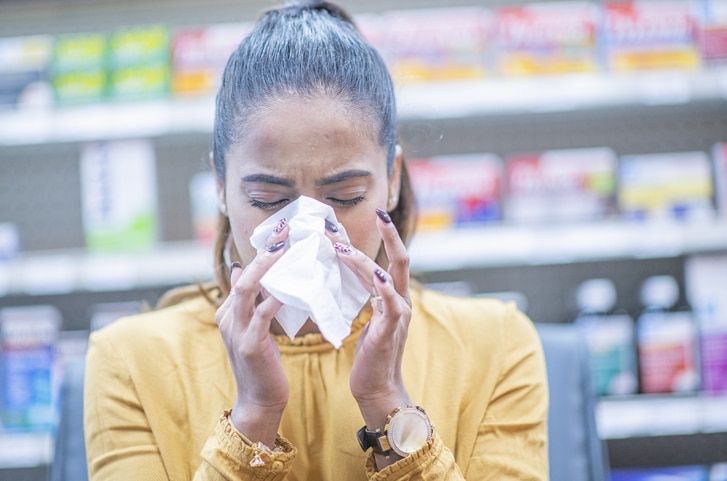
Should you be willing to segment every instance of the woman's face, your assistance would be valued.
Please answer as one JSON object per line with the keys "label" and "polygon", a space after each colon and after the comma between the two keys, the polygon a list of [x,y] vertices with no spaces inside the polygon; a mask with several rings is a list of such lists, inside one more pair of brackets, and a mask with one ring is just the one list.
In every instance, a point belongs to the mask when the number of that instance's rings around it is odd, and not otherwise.
{"label": "woman's face", "polygon": [[376,258],[381,242],[376,225],[375,208],[391,211],[398,203],[400,160],[398,155],[394,174],[387,176],[386,148],[379,144],[376,133],[379,129],[360,110],[324,95],[309,98],[285,97],[274,100],[258,111],[236,143],[231,146],[226,157],[226,185],[220,186],[220,200],[226,207],[234,240],[244,266],[257,254],[248,241],[255,227],[272,214],[303,194],[331,206],[346,230],[352,244],[371,258]]}

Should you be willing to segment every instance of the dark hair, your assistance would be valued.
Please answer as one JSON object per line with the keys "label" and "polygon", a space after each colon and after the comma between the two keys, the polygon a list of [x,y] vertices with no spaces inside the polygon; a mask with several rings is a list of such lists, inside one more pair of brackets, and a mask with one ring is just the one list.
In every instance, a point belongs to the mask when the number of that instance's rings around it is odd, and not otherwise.
{"label": "dark hair", "polygon": [[[270,10],[261,17],[254,28],[228,60],[217,97],[213,139],[213,156],[215,173],[220,182],[224,182],[226,171],[225,156],[230,146],[243,136],[247,123],[254,118],[254,114],[279,97],[288,95],[303,96],[327,95],[346,103],[371,119],[372,123],[377,129],[378,142],[387,150],[387,164],[389,176],[393,172],[397,139],[396,127],[397,119],[393,84],[385,63],[377,51],[362,38],[349,15],[341,8],[329,2],[305,1]],[[225,215],[220,215],[215,247],[216,278],[223,294],[229,293],[229,260],[240,260],[231,237],[229,220]],[[403,240],[407,242],[414,225],[414,200],[407,172],[403,165],[399,204],[390,214]],[[381,251],[377,261],[386,263],[385,257]],[[225,255],[225,249],[229,249],[229,259]]]}

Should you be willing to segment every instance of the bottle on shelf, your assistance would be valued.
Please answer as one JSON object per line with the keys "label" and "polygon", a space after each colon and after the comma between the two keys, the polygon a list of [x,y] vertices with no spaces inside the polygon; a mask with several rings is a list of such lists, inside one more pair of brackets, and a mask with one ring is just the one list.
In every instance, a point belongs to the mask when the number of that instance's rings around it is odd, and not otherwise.
{"label": "bottle on shelf", "polygon": [[651,277],[645,280],[641,289],[641,301],[644,308],[637,320],[637,335],[639,370],[642,393],[679,393],[694,392],[699,388],[700,380],[698,365],[697,329],[693,314],[688,308],[676,308],[679,297],[679,286],[673,276],[660,275]]}
{"label": "bottle on shelf", "polygon": [[583,329],[591,355],[592,377],[596,394],[600,396],[633,394],[637,391],[638,383],[635,344],[634,323],[632,317],[623,310],[616,309],[617,295],[615,284],[609,279],[599,278],[584,281],[577,290],[577,300],[579,312],[574,322]]}

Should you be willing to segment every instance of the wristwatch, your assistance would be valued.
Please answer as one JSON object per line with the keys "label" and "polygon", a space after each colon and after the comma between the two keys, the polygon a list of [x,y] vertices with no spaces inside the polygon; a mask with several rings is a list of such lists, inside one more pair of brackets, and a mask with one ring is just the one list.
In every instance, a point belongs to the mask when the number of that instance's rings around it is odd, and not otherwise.
{"label": "wristwatch", "polygon": [[372,447],[374,453],[389,457],[393,451],[400,456],[405,457],[421,448],[429,439],[432,433],[432,427],[424,409],[418,406],[410,406],[401,408],[396,408],[387,418],[383,431],[379,430],[373,431],[369,430],[364,425],[357,433],[357,438],[361,448],[365,451]]}

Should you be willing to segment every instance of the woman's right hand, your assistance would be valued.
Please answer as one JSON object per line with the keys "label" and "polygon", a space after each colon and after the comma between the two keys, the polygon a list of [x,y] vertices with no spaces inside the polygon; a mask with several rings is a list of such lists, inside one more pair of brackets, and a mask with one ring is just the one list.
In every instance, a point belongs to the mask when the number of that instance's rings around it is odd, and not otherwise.
{"label": "woman's right hand", "polygon": [[261,442],[270,447],[274,445],[283,411],[288,402],[289,394],[288,382],[282,366],[279,350],[270,330],[272,320],[282,304],[270,295],[255,304],[262,289],[260,280],[274,262],[281,257],[288,230],[283,221],[270,236],[267,249],[261,251],[244,270],[236,263],[231,268],[231,293],[217,311],[216,318],[236,381],[237,397],[229,419],[235,428],[253,442]]}

